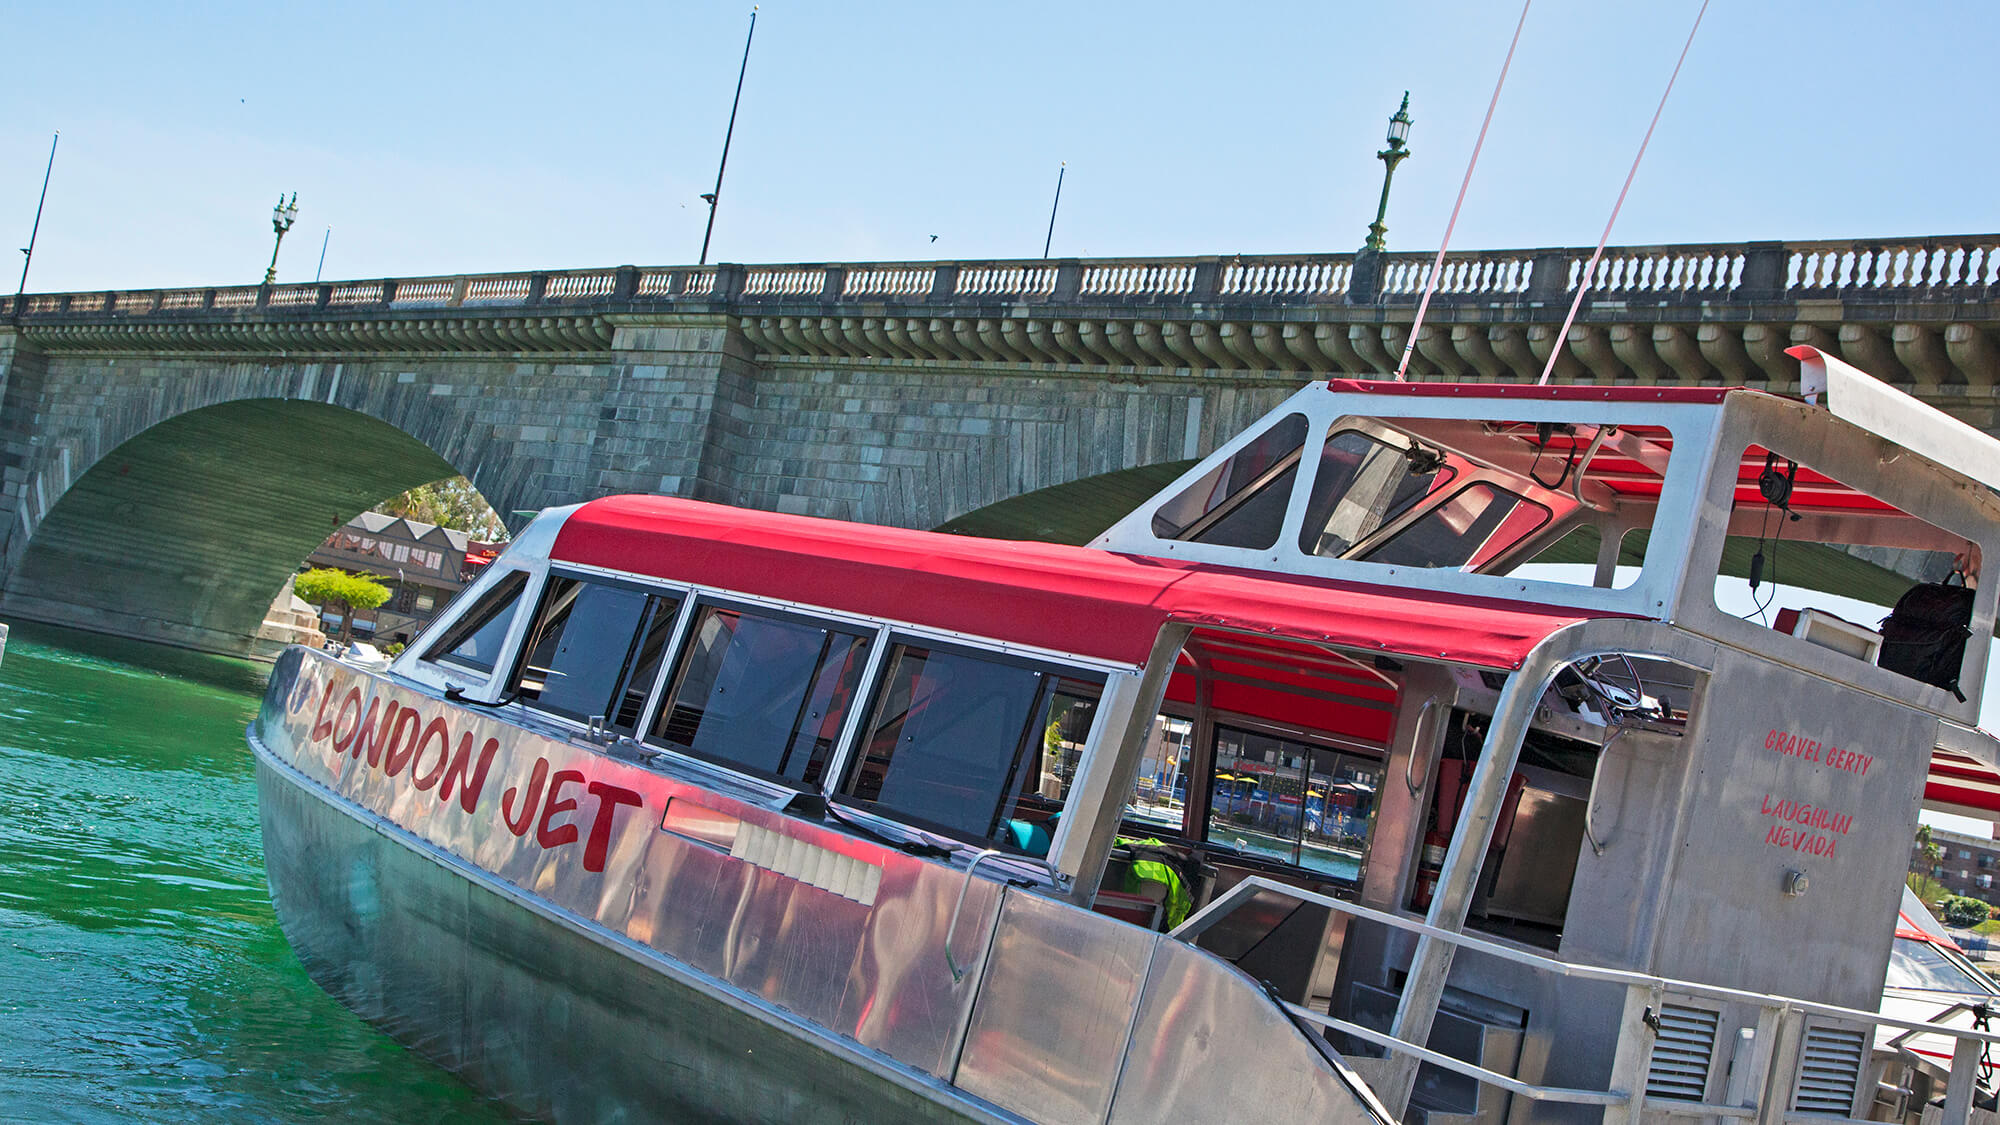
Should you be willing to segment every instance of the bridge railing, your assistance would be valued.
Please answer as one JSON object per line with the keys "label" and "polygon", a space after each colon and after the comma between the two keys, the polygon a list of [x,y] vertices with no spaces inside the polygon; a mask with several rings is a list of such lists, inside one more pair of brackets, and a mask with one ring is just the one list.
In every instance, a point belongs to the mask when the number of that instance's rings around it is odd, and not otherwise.
{"label": "bridge railing", "polygon": [[[0,316],[27,321],[275,312],[333,317],[369,311],[600,309],[681,305],[989,305],[1113,306],[1194,303],[1301,305],[1342,303],[1415,304],[1429,280],[1436,256],[1424,253],[1147,258],[632,267],[208,288],[48,293],[0,298]],[[1589,291],[1597,301],[1781,301],[1819,299],[1977,299],[2000,295],[2000,234],[1888,240],[1607,247]],[[1443,303],[1568,299],[1582,280],[1591,252],[1584,248],[1455,252],[1445,256],[1434,300]]]}

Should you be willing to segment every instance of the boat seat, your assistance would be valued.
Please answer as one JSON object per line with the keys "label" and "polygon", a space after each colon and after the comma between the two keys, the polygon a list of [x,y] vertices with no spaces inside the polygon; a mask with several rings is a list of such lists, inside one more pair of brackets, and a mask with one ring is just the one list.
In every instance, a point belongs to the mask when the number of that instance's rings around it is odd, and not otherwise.
{"label": "boat seat", "polygon": [[1093,911],[1152,930],[1158,930],[1164,918],[1167,889],[1164,884],[1147,882],[1140,884],[1139,893],[1109,890],[1100,890],[1093,901]]}

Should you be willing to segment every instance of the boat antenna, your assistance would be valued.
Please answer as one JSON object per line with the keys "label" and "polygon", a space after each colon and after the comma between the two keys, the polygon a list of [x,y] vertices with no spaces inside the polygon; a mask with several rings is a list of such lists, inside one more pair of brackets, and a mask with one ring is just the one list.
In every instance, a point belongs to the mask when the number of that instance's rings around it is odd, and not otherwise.
{"label": "boat antenna", "polygon": [[1394,377],[1396,381],[1405,381],[1407,370],[1428,306],[1439,280],[1443,261],[1506,78],[1532,1],[1524,0],[1522,11],[1466,168],[1463,179],[1414,319],[1405,342]]}
{"label": "boat antenna", "polygon": [[1708,6],[1709,0],[1703,0],[1692,27],[1653,116],[1595,249],[1579,279],[1576,292],[1561,328],[1552,345],[1549,356],[1537,385],[1547,385],[1567,342],[1567,335],[1593,279],[1595,270],[1657,124]]}
{"label": "boat antenna", "polygon": [[746,42],[725,135],[725,140],[718,167],[717,179],[713,191],[701,195],[710,208],[698,265],[705,265],[731,141],[752,42],[758,6],[753,5]]}

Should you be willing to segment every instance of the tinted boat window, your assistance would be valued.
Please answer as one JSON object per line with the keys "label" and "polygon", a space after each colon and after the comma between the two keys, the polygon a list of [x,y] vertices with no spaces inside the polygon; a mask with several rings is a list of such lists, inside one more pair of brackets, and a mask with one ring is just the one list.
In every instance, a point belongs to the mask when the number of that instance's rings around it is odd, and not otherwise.
{"label": "tinted boat window", "polygon": [[512,623],[515,610],[526,584],[526,574],[517,572],[507,576],[448,631],[425,658],[490,674],[498,662],[501,646]]}
{"label": "tinted boat window", "polygon": [[515,692],[533,708],[580,720],[611,715],[614,694],[619,690],[640,625],[649,615],[649,602],[656,600],[642,591],[551,574],[515,685]]}
{"label": "tinted boat window", "polygon": [[1505,525],[1504,543],[1518,542],[1550,519],[1549,510],[1508,491],[1481,482],[1465,487],[1363,557],[1368,562],[1424,568],[1459,568],[1479,557],[1481,549]]}
{"label": "tinted boat window", "polygon": [[857,766],[844,792],[857,800],[878,805],[881,812],[956,835],[1031,853],[1045,853],[1094,715],[1101,682],[1061,676],[1053,671],[960,653],[900,644],[895,650]]}
{"label": "tinted boat window", "polygon": [[1152,518],[1152,530],[1157,537],[1263,549],[1276,543],[1309,425],[1303,413],[1288,415],[1159,508]]}
{"label": "tinted boat window", "polygon": [[704,605],[699,611],[690,644],[653,732],[653,739],[708,760],[810,784],[817,783],[837,740],[865,662],[869,637],[808,622]]}
{"label": "tinted boat window", "polygon": [[1124,810],[1124,818],[1177,835],[1183,832],[1189,768],[1191,764],[1192,720],[1161,714],[1155,717],[1142,752],[1142,760],[1133,793]]}
{"label": "tinted boat window", "polygon": [[1300,548],[1308,554],[1339,556],[1409,509],[1412,505],[1455,476],[1439,455],[1417,446],[1405,451],[1353,429],[1330,434],[1321,451],[1301,532]]}
{"label": "tinted boat window", "polygon": [[1217,728],[1206,840],[1249,855],[1255,855],[1302,867],[1345,881],[1360,881],[1382,770],[1379,760],[1275,736],[1222,726]]}
{"label": "tinted boat window", "polygon": [[610,715],[610,728],[628,734],[635,733],[647,699],[658,676],[662,659],[671,640],[679,606],[678,599],[655,595],[649,597],[639,641],[633,658],[628,664],[616,696],[615,713]]}

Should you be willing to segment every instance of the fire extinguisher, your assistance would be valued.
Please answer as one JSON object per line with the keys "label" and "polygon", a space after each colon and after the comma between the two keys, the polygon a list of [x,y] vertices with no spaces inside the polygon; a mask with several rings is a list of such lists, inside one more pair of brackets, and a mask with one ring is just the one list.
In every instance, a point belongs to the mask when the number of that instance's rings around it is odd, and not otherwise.
{"label": "fire extinguisher", "polygon": [[1442,831],[1434,827],[1424,838],[1413,896],[1413,904],[1416,909],[1427,910],[1435,892],[1448,847],[1448,840]]}

